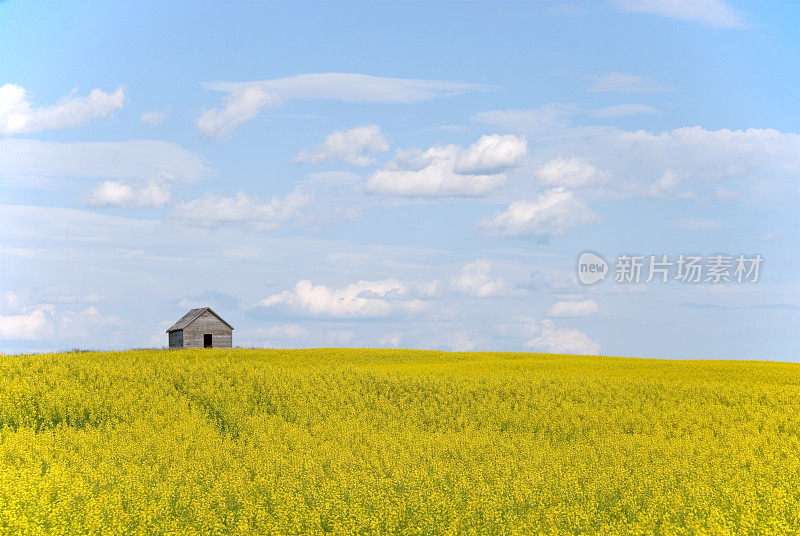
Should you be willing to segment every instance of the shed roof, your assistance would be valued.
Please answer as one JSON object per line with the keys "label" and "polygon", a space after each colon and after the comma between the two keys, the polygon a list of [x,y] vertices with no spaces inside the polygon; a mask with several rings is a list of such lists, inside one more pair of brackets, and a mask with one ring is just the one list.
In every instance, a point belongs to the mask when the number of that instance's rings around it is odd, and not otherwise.
{"label": "shed roof", "polygon": [[209,307],[203,307],[201,308],[196,308],[189,311],[166,331],[167,333],[183,329],[190,324],[206,311],[208,311],[233,330],[234,328],[223,319]]}

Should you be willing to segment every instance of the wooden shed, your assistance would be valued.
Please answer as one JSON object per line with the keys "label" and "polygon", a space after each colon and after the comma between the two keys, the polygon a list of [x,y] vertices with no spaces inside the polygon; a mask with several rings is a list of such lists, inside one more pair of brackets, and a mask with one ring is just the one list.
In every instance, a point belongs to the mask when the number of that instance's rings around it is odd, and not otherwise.
{"label": "wooden shed", "polygon": [[232,348],[232,332],[234,328],[208,307],[202,307],[191,310],[167,330],[170,348]]}

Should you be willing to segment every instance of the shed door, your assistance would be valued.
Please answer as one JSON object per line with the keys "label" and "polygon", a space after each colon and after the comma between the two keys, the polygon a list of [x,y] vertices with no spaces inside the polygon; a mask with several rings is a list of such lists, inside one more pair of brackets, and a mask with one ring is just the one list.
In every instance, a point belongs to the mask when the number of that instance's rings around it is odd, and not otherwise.
{"label": "shed door", "polygon": [[208,348],[212,347],[212,334],[204,334],[203,336],[204,344],[204,348]]}

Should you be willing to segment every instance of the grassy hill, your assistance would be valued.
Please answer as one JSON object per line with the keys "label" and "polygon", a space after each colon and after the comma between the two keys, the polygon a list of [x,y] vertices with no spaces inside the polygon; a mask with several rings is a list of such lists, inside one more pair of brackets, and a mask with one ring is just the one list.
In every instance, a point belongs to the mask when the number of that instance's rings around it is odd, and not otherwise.
{"label": "grassy hill", "polygon": [[103,352],[0,357],[0,534],[599,534],[788,534],[800,531],[800,366],[794,364],[717,361],[677,361],[500,353],[452,353],[394,350],[321,349],[317,350],[202,350]]}

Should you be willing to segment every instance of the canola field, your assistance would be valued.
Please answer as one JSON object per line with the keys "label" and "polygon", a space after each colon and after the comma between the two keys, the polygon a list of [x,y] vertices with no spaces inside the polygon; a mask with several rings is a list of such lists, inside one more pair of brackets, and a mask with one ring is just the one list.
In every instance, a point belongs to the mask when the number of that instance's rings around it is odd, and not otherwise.
{"label": "canola field", "polygon": [[800,365],[776,363],[717,361],[679,361],[502,353],[453,353],[401,350],[245,350],[240,349],[61,353],[38,356],[0,356],[0,534],[131,535],[538,535],[782,535],[800,533]]}

